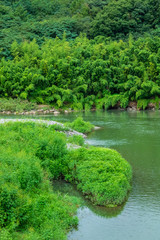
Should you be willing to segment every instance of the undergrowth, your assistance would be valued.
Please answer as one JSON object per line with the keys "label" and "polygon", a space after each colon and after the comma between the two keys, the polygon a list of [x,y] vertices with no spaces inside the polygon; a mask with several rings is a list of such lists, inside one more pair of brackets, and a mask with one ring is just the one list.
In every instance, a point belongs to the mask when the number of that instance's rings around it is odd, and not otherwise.
{"label": "undergrowth", "polygon": [[54,192],[54,184],[51,186],[50,180],[63,179],[75,183],[78,189],[94,203],[98,205],[121,204],[125,199],[130,188],[131,172],[130,166],[116,151],[103,148],[83,148],[72,150],[67,150],[67,141],[72,143],[84,146],[84,140],[78,136],[67,138],[64,133],[56,132],[52,126],[47,126],[30,122],[24,123],[20,122],[0,124],[0,218],[0,239],[3,240],[29,240],[61,240],[66,239],[67,231],[77,225],[78,221],[77,217],[75,216],[76,210],[80,203],[79,199],[75,197],[63,196],[59,193]]}
{"label": "undergrowth", "polygon": [[9,99],[4,98],[0,98],[0,112],[5,111],[17,112],[28,111],[37,109],[37,104],[35,103],[30,102],[26,100],[17,99],[16,97],[16,99],[8,98]]}
{"label": "undergrowth", "polygon": [[60,194],[54,193],[54,186],[52,187],[49,180],[59,178],[66,172],[65,156],[67,152],[66,143],[66,138],[64,134],[55,132],[52,128],[41,125],[37,125],[34,123],[11,123],[4,125],[0,125],[0,201],[0,239],[3,240],[13,239],[36,240],[49,240],[53,239],[58,240],[66,239],[66,234],[68,230],[77,225],[78,221],[77,217],[74,216],[79,203],[78,199],[74,197],[64,196]]}

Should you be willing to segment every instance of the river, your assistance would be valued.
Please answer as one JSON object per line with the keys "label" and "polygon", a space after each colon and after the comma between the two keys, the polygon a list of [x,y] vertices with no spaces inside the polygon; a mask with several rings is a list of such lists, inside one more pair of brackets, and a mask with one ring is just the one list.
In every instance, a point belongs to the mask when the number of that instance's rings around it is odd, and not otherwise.
{"label": "river", "polygon": [[[160,111],[127,112],[114,110],[116,111],[98,112],[89,112],[62,114],[55,117],[50,115],[46,116],[37,116],[36,118],[57,120],[62,122],[74,120],[78,116],[83,116],[84,120],[86,120],[101,128],[89,134],[86,141],[92,145],[113,148],[120,152],[125,159],[131,164],[133,171],[133,178],[132,189],[129,194],[127,202],[121,207],[114,209],[108,209],[94,206],[89,202],[85,201],[82,207],[78,209],[78,214],[79,222],[78,229],[75,229],[68,234],[68,240],[156,240],[160,239],[160,229],[159,225],[160,221]],[[81,196],[74,188],[67,184],[60,184],[59,190],[63,192],[65,191],[72,195],[77,195]]]}

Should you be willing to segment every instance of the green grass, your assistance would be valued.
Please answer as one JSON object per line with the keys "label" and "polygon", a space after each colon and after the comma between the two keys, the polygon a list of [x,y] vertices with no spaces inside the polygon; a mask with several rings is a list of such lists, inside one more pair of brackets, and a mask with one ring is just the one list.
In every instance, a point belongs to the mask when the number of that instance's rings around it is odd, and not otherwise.
{"label": "green grass", "polygon": [[9,99],[4,98],[0,98],[0,112],[4,111],[19,112],[28,111],[37,109],[37,104],[35,103],[30,102],[26,100],[16,99],[9,98]]}
{"label": "green grass", "polygon": [[48,240],[52,239],[57,240],[61,240],[66,239],[67,232],[78,224],[78,220],[75,214],[80,202],[78,198],[60,194],[54,191],[54,183],[51,187],[51,180],[64,179],[78,185],[77,188],[95,204],[100,205],[117,205],[122,203],[125,199],[130,188],[131,174],[131,170],[130,166],[116,151],[103,148],[90,148],[88,149],[83,147],[72,151],[67,149],[67,142],[80,145],[84,145],[83,139],[78,136],[67,138],[64,133],[56,132],[52,126],[47,126],[30,122],[23,123],[19,122],[15,123],[0,124],[0,220],[0,240],[10,239],[17,240]]}

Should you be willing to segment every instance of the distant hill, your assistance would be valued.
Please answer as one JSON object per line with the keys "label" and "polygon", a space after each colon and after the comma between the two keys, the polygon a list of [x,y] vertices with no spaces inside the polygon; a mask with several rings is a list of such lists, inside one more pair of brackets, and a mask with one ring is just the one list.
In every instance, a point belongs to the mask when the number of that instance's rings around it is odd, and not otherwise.
{"label": "distant hill", "polygon": [[38,44],[42,44],[45,38],[53,38],[57,37],[62,38],[64,31],[68,40],[76,38],[81,32],[86,34],[90,39],[100,35],[114,39],[124,39],[131,33],[136,38],[145,35],[160,35],[160,7],[159,0],[100,0],[0,0],[0,45],[1,51],[0,56],[9,57],[10,59],[10,48],[11,44],[15,39],[19,42],[26,40],[31,41],[35,38]]}

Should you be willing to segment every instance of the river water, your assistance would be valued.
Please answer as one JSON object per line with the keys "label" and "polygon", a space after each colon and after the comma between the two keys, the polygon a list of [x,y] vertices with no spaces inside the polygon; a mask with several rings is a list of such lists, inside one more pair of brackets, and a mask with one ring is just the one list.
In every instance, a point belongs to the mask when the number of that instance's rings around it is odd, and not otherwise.
{"label": "river water", "polygon": [[[131,164],[133,171],[133,178],[132,189],[129,194],[127,202],[121,207],[113,209],[108,209],[94,206],[89,202],[85,201],[82,207],[78,209],[78,213],[79,223],[78,228],[69,233],[68,240],[160,240],[160,112],[158,111],[128,112],[115,110],[117,111],[95,112],[61,114],[56,117],[51,116],[37,117],[43,119],[50,119],[60,121],[69,121],[73,120],[78,116],[83,116],[84,120],[89,121],[95,125],[101,127],[100,129],[95,131],[88,135],[87,142],[92,145],[113,148],[120,152],[125,159]],[[68,184],[60,184],[59,191],[66,192],[71,195],[81,195],[75,189]]]}

